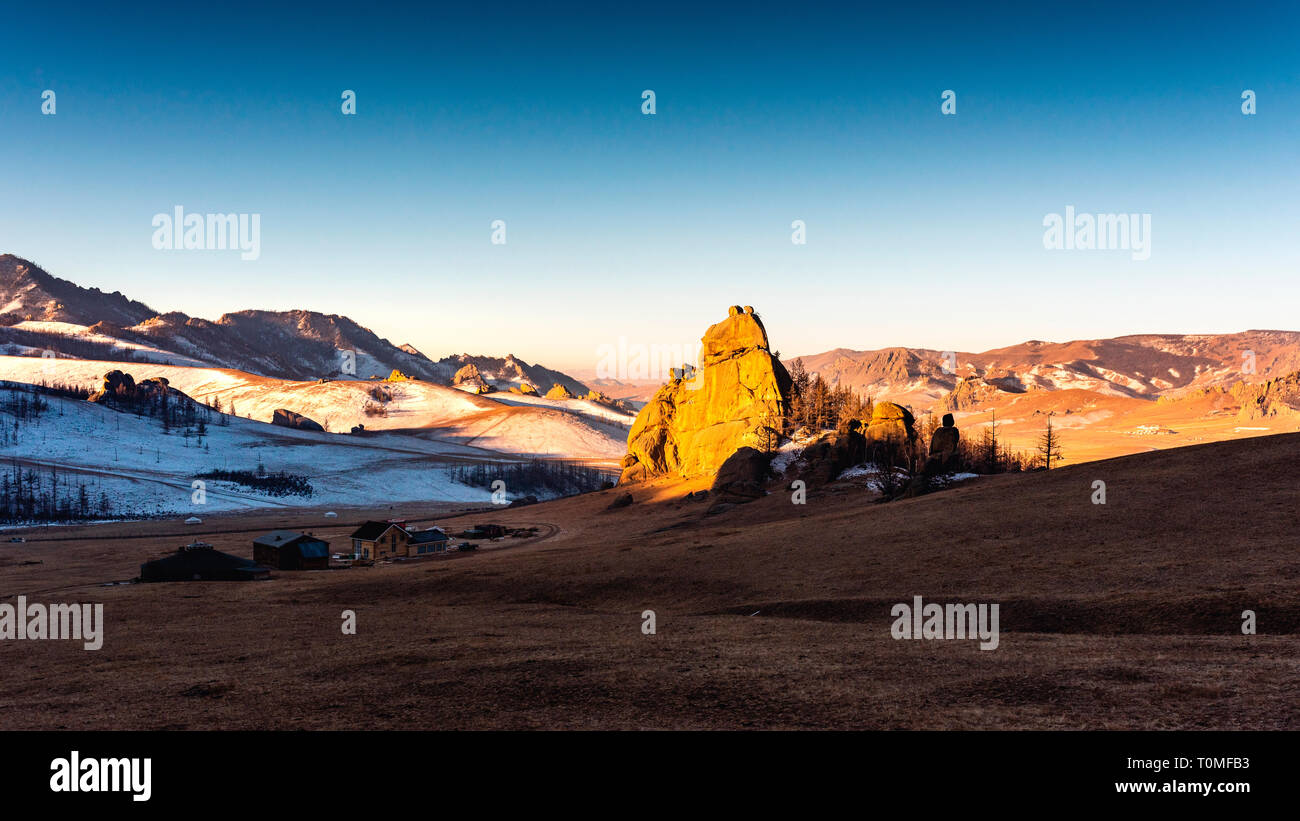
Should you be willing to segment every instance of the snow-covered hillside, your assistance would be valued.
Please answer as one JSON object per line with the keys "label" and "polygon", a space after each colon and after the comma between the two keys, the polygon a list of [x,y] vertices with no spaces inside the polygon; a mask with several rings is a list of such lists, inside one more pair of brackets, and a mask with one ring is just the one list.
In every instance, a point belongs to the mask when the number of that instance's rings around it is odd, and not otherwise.
{"label": "snow-covered hillside", "polygon": [[625,452],[627,431],[635,417],[586,400],[556,400],[505,393],[479,396],[450,387],[421,381],[382,382],[377,380],[355,381],[299,382],[274,379],[226,369],[85,360],[0,356],[0,379],[30,383],[61,383],[97,390],[106,372],[116,369],[130,373],[137,380],[164,376],[172,387],[197,400],[257,421],[269,422],[278,408],[298,412],[327,427],[328,431],[345,434],[359,424],[369,431],[405,431],[418,433],[421,439],[459,444],[508,455],[528,455],[602,461],[616,461]]}
{"label": "snow-covered hillside", "polygon": [[[177,429],[165,432],[159,419],[122,412],[81,400],[44,396],[48,407],[37,416],[22,419],[1,410],[0,458],[5,469],[35,470],[39,475],[55,470],[66,488],[85,483],[92,503],[106,496],[115,515],[149,515],[173,513],[202,516],[204,511],[262,507],[382,504],[410,500],[490,501],[490,488],[468,487],[453,481],[449,469],[466,460],[481,462],[486,455],[469,447],[394,434],[354,437],[295,430],[227,416],[227,424],[209,423],[203,436]],[[310,496],[270,496],[233,483],[204,480],[203,503],[195,503],[195,476],[212,470],[257,471],[259,466],[269,473],[283,472],[306,477],[313,490]],[[25,390],[0,386],[0,402],[7,402]]]}

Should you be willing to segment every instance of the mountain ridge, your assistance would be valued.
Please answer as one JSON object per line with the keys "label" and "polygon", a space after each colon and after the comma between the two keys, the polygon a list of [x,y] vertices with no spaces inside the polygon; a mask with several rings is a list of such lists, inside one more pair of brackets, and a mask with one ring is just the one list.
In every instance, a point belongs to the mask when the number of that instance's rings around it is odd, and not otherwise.
{"label": "mountain ridge", "polygon": [[[12,254],[0,254],[0,324],[5,330],[2,342],[85,357],[88,341],[101,358],[111,358],[115,340],[130,345],[129,350],[154,349],[156,353],[281,379],[312,380],[353,376],[357,378],[386,377],[394,370],[415,378],[448,384],[459,367],[469,361],[482,362],[505,383],[532,382],[542,393],[558,382],[577,395],[587,394],[588,386],[564,373],[520,360],[511,354],[506,357],[451,355],[435,361],[409,344],[396,345],[344,315],[304,310],[275,311],[248,309],[225,313],[215,320],[189,316],[181,311],[159,312],[116,291],[110,294],[57,277],[30,261]],[[68,340],[69,334],[88,338]]]}
{"label": "mountain ridge", "polygon": [[921,348],[892,347],[861,351],[844,348],[782,360],[788,367],[799,358],[808,373],[818,373],[833,385],[844,385],[879,398],[927,408],[960,388],[967,379],[1013,392],[1078,388],[1104,394],[1152,400],[1186,395],[1210,387],[1229,387],[1238,382],[1255,384],[1300,370],[1300,332],[1277,330],[1249,330],[1228,334],[1132,334],[1120,337],[1052,342],[1033,340],[980,352],[955,352]]}

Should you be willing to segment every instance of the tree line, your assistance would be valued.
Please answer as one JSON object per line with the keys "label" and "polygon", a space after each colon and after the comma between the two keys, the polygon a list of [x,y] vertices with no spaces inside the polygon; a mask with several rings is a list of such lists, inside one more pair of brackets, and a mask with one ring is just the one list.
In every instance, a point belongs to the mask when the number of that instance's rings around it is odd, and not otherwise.
{"label": "tree line", "polygon": [[460,484],[492,490],[494,481],[502,480],[506,492],[512,496],[543,494],[565,496],[600,490],[612,485],[617,476],[604,469],[580,463],[552,460],[533,459],[527,462],[511,463],[484,463],[460,465],[449,469],[450,477]]}
{"label": "tree line", "polygon": [[61,473],[53,466],[41,470],[30,466],[24,468],[15,458],[0,478],[0,522],[11,524],[34,522],[67,522],[114,518],[112,505],[106,493],[101,489],[97,495],[93,487],[77,474]]}

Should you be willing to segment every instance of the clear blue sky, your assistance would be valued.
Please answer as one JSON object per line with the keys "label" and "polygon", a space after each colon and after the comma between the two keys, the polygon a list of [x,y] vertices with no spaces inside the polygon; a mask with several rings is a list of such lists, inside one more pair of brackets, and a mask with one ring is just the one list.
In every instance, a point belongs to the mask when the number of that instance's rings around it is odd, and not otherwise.
{"label": "clear blue sky", "polygon": [[[900,345],[975,351],[1034,338],[1054,340],[1145,332],[1214,332],[1300,326],[1300,5],[1288,3],[1199,7],[1195,3],[939,4],[748,5],[708,10],[662,3],[618,11],[495,1],[476,10],[350,4],[289,13],[260,4],[143,4],[109,10],[29,3],[0,10],[0,181],[0,250],[32,258],[57,275],[208,319],[238,308],[304,308],[349,315],[396,343],[410,342],[434,357],[457,351],[517,355],[564,369],[593,368],[601,343],[690,343],[732,303],[755,305],[783,355]],[[261,258],[242,262],[236,252],[155,251],[151,217],[178,204],[190,211],[261,213]],[[1080,211],[1152,214],[1152,258],[1137,262],[1125,251],[1046,251],[1041,221],[1070,204]],[[507,220],[507,246],[490,244],[492,220]],[[357,116],[339,112],[344,88],[358,92]],[[942,90],[957,91],[957,116],[940,114]],[[57,115],[39,113],[44,88],[57,92]],[[1241,114],[1241,90],[1256,91],[1258,114]],[[789,242],[793,219],[807,222],[807,245]],[[656,90],[657,114],[641,114],[641,90]]]}

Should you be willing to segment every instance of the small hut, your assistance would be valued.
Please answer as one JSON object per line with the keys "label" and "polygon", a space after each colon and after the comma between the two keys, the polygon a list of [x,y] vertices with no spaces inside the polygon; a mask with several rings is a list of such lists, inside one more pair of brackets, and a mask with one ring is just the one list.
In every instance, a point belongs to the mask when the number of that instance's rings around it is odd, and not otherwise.
{"label": "small hut", "polygon": [[327,541],[311,535],[287,530],[274,530],[253,541],[253,554],[255,562],[273,568],[283,570],[324,570],[329,568],[329,545]]}

